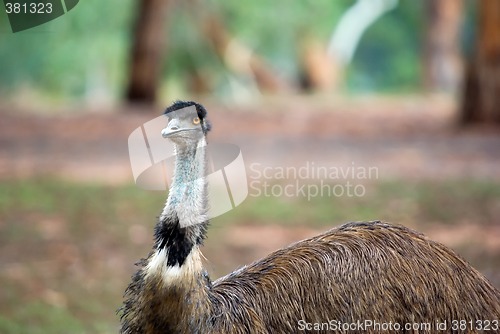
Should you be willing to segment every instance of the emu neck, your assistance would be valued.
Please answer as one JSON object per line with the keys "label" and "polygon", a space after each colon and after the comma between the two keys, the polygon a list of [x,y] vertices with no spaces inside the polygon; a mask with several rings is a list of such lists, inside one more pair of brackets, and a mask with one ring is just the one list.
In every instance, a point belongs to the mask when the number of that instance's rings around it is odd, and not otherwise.
{"label": "emu neck", "polygon": [[174,174],[166,205],[160,218],[173,218],[177,217],[180,227],[186,227],[204,223],[206,220],[206,205],[205,160],[205,153],[206,141],[203,139],[196,144],[189,145],[185,146],[181,145],[176,145],[176,158]]}
{"label": "emu neck", "polygon": [[195,144],[187,146],[176,145],[176,161],[173,179],[166,205],[155,228],[155,254],[150,263],[150,270],[163,270],[162,266],[175,267],[180,270],[193,247],[201,244],[205,236],[208,221],[206,215],[206,201],[205,196],[206,192],[205,173],[205,149],[206,143],[204,139]]}
{"label": "emu neck", "polygon": [[206,214],[205,153],[206,142],[203,138],[197,145],[187,146],[176,145],[176,160],[174,174],[166,205],[155,228],[155,248],[145,264],[144,288],[141,308],[144,310],[142,321],[151,329],[144,332],[148,333],[178,332],[183,333],[200,332],[201,323],[206,321],[209,311],[207,293],[210,283],[208,277],[203,269],[199,247],[204,239],[208,222]]}
{"label": "emu neck", "polygon": [[206,215],[206,201],[205,196],[206,192],[205,173],[205,149],[206,143],[203,138],[197,145],[184,146],[176,145],[176,161],[173,179],[166,205],[155,228],[155,246],[156,252],[150,262],[150,271],[158,270],[162,271],[164,266],[181,270],[184,263],[194,246],[200,245],[205,237],[208,221]]}

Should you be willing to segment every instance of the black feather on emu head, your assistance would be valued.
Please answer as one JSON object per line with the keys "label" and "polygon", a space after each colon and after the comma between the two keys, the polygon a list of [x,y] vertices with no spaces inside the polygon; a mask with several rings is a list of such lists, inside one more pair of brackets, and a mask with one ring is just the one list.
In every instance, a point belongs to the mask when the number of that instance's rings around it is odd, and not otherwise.
{"label": "black feather on emu head", "polygon": [[179,100],[174,102],[171,106],[167,107],[163,115],[167,115],[174,111],[180,110],[188,107],[195,106],[197,113],[198,117],[200,120],[200,124],[205,135],[211,130],[211,124],[206,117],[207,113],[206,109],[200,104],[193,101],[181,101]]}

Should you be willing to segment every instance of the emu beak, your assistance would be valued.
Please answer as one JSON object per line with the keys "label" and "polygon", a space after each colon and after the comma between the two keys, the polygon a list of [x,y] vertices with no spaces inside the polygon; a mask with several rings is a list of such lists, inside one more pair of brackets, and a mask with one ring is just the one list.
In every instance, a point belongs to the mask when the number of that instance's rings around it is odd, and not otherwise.
{"label": "emu beak", "polygon": [[168,127],[164,128],[161,132],[161,134],[163,138],[167,138],[168,136],[172,134],[172,130],[170,129],[168,128],[170,127]]}
{"label": "emu beak", "polygon": [[163,138],[167,138],[172,135],[182,131],[188,130],[189,129],[184,129],[180,127],[180,123],[178,119],[172,119],[168,124],[166,128],[164,128],[161,132],[161,134]]}

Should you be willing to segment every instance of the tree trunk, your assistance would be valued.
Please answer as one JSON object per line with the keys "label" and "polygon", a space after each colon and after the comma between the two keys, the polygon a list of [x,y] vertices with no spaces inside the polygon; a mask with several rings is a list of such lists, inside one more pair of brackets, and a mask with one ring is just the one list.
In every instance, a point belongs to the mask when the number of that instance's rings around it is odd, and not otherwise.
{"label": "tree trunk", "polygon": [[156,101],[157,89],[160,79],[162,59],[166,40],[164,25],[166,10],[169,0],[141,0],[139,4],[139,10],[135,27],[133,46],[132,44],[128,86],[126,93],[126,99],[130,102],[151,104]]}
{"label": "tree trunk", "polygon": [[320,41],[311,37],[306,37],[300,45],[301,83],[301,88],[307,91],[330,92],[340,86],[340,82],[343,77],[344,66],[340,66],[340,62],[335,59],[335,55],[328,55],[325,45]]}
{"label": "tree trunk", "polygon": [[463,0],[426,0],[426,7],[427,29],[425,36],[425,42],[423,68],[424,86],[429,90],[434,90],[450,92],[456,92],[462,76],[463,70],[462,58],[460,50],[460,31],[462,24]]}
{"label": "tree trunk", "polygon": [[229,33],[220,19],[213,15],[204,17],[202,29],[206,37],[212,44],[216,52],[230,70],[238,74],[251,78],[256,84],[260,91],[270,93],[287,92],[293,89],[289,83],[279,76],[266,61],[232,36]]}
{"label": "tree trunk", "polygon": [[500,1],[496,0],[483,0],[478,2],[479,8],[479,14],[478,31],[476,52],[473,58],[468,65],[466,78],[464,88],[464,92],[462,108],[462,121],[465,123],[500,123]]}

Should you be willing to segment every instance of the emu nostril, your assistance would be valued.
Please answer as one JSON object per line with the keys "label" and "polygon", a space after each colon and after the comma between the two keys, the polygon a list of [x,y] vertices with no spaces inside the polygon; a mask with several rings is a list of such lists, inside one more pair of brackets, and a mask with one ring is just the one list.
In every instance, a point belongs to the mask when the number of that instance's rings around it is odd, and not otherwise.
{"label": "emu nostril", "polygon": [[169,130],[166,128],[162,130],[161,133],[161,134],[163,138],[167,138],[168,136]]}
{"label": "emu nostril", "polygon": [[179,130],[179,126],[174,124],[171,124],[162,130],[161,133],[162,137],[167,138],[169,135],[170,134],[178,130]]}

